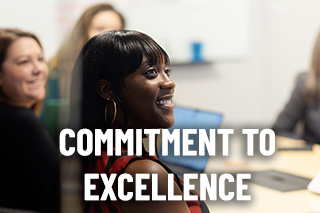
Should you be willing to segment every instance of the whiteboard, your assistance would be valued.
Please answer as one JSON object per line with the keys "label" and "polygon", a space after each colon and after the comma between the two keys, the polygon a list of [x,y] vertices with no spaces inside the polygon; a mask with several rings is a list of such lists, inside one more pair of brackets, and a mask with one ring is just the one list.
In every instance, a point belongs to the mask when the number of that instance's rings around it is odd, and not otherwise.
{"label": "whiteboard", "polygon": [[197,42],[202,44],[202,53],[204,61],[211,62],[222,60],[226,60],[243,59],[249,54],[248,45],[250,0],[103,0],[27,0],[12,0],[8,1],[4,0],[0,0],[0,27],[15,27],[34,32],[39,36],[45,48],[47,55],[52,56],[60,45],[62,41],[67,35],[83,11],[88,7],[94,4],[104,2],[110,3],[123,14],[127,22],[126,29],[133,29],[147,33],[159,43],[168,53],[171,59],[172,63],[187,63],[191,61],[192,55],[191,43]]}
{"label": "whiteboard", "polygon": [[114,6],[124,14],[127,21],[127,28],[142,31],[148,34],[156,40],[168,53],[171,58],[172,62],[181,63],[191,62],[192,52],[191,44],[195,42],[202,42],[203,60],[211,62],[212,61],[241,59],[246,57],[249,53],[248,46],[250,0],[120,0],[109,0]]}
{"label": "whiteboard", "polygon": [[51,57],[55,52],[59,43],[57,39],[58,32],[56,22],[56,0],[15,0],[0,0],[0,28],[16,28],[34,33],[39,37],[44,48],[44,52],[47,59],[49,54]]}

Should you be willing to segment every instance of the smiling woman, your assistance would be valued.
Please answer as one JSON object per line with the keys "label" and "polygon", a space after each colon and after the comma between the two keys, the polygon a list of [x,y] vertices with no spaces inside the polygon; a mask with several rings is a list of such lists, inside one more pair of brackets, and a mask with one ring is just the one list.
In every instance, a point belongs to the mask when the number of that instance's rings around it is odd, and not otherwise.
{"label": "smiling woman", "polygon": [[12,104],[29,108],[34,105],[37,100],[42,100],[45,96],[45,85],[48,73],[48,69],[45,61],[44,60],[42,51],[37,41],[32,38],[26,37],[21,37],[10,46],[7,53],[6,60],[3,62],[2,67],[3,71],[1,72],[0,81],[2,88],[3,93],[7,96],[8,101]]}
{"label": "smiling woman", "polygon": [[164,61],[158,61],[159,64],[153,65],[147,58],[143,58],[140,67],[134,72],[125,78],[124,83],[125,87],[124,94],[124,98],[128,107],[128,118],[131,122],[130,126],[137,128],[170,128],[174,123],[174,117],[173,115],[174,105],[172,101],[175,84],[170,78],[170,70]]}
{"label": "smiling woman", "polygon": [[[110,31],[95,36],[84,46],[76,63],[73,73],[71,96],[71,119],[77,129],[85,128],[91,130],[100,129],[104,131],[108,129],[121,129],[125,131],[131,129],[170,128],[174,123],[174,105],[172,101],[175,84],[170,78],[169,58],[165,51],[150,37],[137,31]],[[110,151],[102,147],[101,156],[92,155],[84,158],[84,173],[104,174],[118,178],[122,174],[127,173],[133,177],[138,173],[149,174],[157,174],[160,195],[168,195],[168,173],[174,173],[156,157],[152,156],[143,148],[142,154],[128,155],[128,148],[126,144],[121,145],[121,155],[110,155],[111,152],[120,152],[114,148]],[[134,199],[124,202],[119,197],[115,200],[86,201],[86,212],[200,212],[208,211],[206,205],[199,200],[189,201],[138,201]],[[135,194],[141,191],[143,195],[152,196],[152,179],[143,180],[144,189],[135,184],[138,180],[134,179],[123,184],[125,194]],[[105,187],[102,179],[93,180],[93,187],[92,194],[101,196]],[[174,175],[173,191],[175,195],[181,195],[183,191],[183,183],[178,176]],[[117,197],[118,193],[117,184],[111,185]],[[192,189],[189,194],[197,194]],[[80,113],[76,108],[80,105]]]}
{"label": "smiling woman", "polygon": [[[15,41],[8,42],[8,37],[19,31],[1,30],[2,37],[1,48],[1,68],[0,76],[1,94],[0,99],[14,105],[29,108],[36,108],[37,102],[42,101],[45,96],[45,85],[48,74],[48,68],[46,62],[44,61],[42,49],[39,42],[35,37],[27,36],[16,36]],[[40,110],[38,109],[34,111]]]}
{"label": "smiling woman", "polygon": [[39,114],[42,101],[45,96],[45,88],[48,72],[48,68],[43,56],[41,44],[35,35],[25,32],[13,29],[0,29],[0,133],[1,137],[0,146],[0,162],[2,162],[2,169],[3,173],[0,177],[0,207],[49,212],[59,212],[60,208],[59,181],[59,164],[58,153],[51,138],[49,136],[44,127],[35,114]]}

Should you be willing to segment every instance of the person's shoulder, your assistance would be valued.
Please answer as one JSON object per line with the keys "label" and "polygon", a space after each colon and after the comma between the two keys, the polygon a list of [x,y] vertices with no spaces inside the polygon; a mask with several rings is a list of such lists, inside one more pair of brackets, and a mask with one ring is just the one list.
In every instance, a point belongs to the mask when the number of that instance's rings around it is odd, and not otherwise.
{"label": "person's shoulder", "polygon": [[297,74],[295,80],[295,87],[297,91],[303,91],[305,87],[307,80],[309,76],[308,72],[301,72]]}
{"label": "person's shoulder", "polygon": [[20,119],[32,120],[36,119],[36,117],[32,110],[28,109],[24,107],[14,106],[8,104],[2,103],[0,103],[0,110],[3,118],[6,119],[13,119],[11,120]]}
{"label": "person's shoulder", "polygon": [[[142,160],[136,160],[131,163],[125,168],[124,173],[128,174],[133,177],[134,181],[137,175],[141,174],[145,174],[149,175],[149,178],[145,179],[144,185],[145,183],[147,187],[146,194],[152,195],[152,178],[155,173],[157,175],[158,185],[162,186],[166,186],[168,183],[168,174],[166,170],[159,164],[151,160],[146,160],[148,159]],[[135,185],[133,182],[126,185],[126,189],[129,191],[135,191]],[[160,186],[159,193],[163,194],[167,194],[167,188],[165,187],[161,187]]]}
{"label": "person's shoulder", "polygon": [[23,107],[13,106],[5,104],[0,104],[1,118],[1,125],[5,125],[6,129],[18,129],[25,132],[28,131],[35,129],[39,129],[40,125],[41,127],[42,125],[40,121],[31,109],[28,109]]}
{"label": "person's shoulder", "polygon": [[169,174],[167,172],[161,165],[154,161],[150,160],[136,160],[128,165],[125,170],[125,173],[127,173],[131,175],[134,175],[138,173],[156,174],[161,175],[165,175]]}
{"label": "person's shoulder", "polygon": [[[144,160],[137,160],[128,165],[128,166],[123,173],[127,173],[133,177],[133,182],[127,182],[124,187],[126,193],[131,192],[135,193],[138,189],[140,191],[139,185],[140,179],[134,175],[142,174],[146,174],[150,175],[147,179],[144,175],[143,184],[145,188],[143,191],[143,195],[153,197],[154,183],[154,176],[152,175],[157,175],[157,179],[156,179],[158,194],[168,196],[169,192],[169,182],[173,181],[172,177],[169,177],[168,173],[161,165],[156,162],[151,160],[146,159]],[[143,205],[135,200],[131,200],[127,202],[120,202],[121,209],[125,212],[154,212],[156,209],[156,212],[189,212],[189,210],[186,202],[182,201],[169,201],[171,202],[163,201],[151,202],[147,205]],[[174,194],[182,196],[182,191],[175,181],[171,186]],[[135,181],[138,181],[138,186],[137,184]]]}
{"label": "person's shoulder", "polygon": [[306,72],[301,72],[297,74],[296,79],[299,83],[300,80],[301,82],[305,82],[307,80],[308,76],[308,72],[304,71]]}

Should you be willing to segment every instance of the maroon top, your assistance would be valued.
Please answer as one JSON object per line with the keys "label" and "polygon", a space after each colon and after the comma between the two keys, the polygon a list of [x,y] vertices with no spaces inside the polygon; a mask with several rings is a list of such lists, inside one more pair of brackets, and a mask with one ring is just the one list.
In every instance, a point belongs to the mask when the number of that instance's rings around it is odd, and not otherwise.
{"label": "maroon top", "polygon": [[[122,146],[121,152],[121,156],[108,156],[106,150],[101,150],[101,156],[95,156],[90,159],[89,167],[87,171],[90,173],[105,173],[108,177],[113,173],[118,174],[114,182],[113,190],[117,198],[117,201],[111,201],[109,197],[104,201],[86,201],[86,212],[121,212],[120,204],[117,191],[117,179],[119,175],[123,173],[125,169],[128,165],[136,160],[151,160],[159,164],[169,173],[173,173],[175,177],[175,181],[178,185],[182,192],[183,190],[183,181],[175,174],[155,156],[149,156],[149,153],[144,150],[143,156],[128,156],[126,147]],[[195,201],[186,201],[189,208],[190,212],[210,212],[204,202],[199,200]],[[96,185],[96,190],[93,191],[92,194],[99,195],[101,198],[104,188],[104,184],[101,178],[92,181],[92,183]],[[194,191],[190,191],[191,194],[196,195],[198,194]]]}

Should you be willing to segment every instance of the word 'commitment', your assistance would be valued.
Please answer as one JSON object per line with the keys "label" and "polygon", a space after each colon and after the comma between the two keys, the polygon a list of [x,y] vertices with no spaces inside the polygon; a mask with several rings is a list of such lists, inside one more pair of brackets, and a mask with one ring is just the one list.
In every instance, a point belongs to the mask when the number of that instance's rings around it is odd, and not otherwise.
{"label": "word 'commitment'", "polygon": [[[121,156],[121,145],[126,144],[129,157],[135,155],[141,156],[143,152],[143,148],[142,139],[144,135],[148,135],[149,143],[149,156],[156,156],[156,136],[161,134],[162,147],[161,152],[162,156],[168,156],[169,143],[174,145],[174,156],[204,156],[206,152],[211,156],[216,156],[216,135],[220,134],[223,140],[218,142],[222,144],[222,156],[229,156],[229,135],[234,134],[234,129],[211,129],[207,131],[206,129],[175,129],[171,132],[167,129],[129,129],[125,131],[118,129],[107,129],[104,133],[101,129],[97,129],[93,132],[88,129],[82,129],[77,132],[77,134],[71,129],[65,129],[60,132],[59,141],[60,153],[65,156],[72,156],[76,151],[83,156],[88,156],[92,154],[96,156],[101,156],[101,149],[102,145],[107,147],[107,156]],[[242,133],[247,135],[247,155],[250,156],[254,155],[254,135],[259,135],[260,151],[264,156],[271,156],[275,151],[275,133],[270,129],[263,129],[260,133],[258,129],[243,129]],[[67,146],[66,138],[76,138],[77,142],[76,147]],[[194,147],[194,140],[190,137],[193,135],[197,135],[197,143],[198,147]],[[266,138],[270,138],[267,143]]]}

